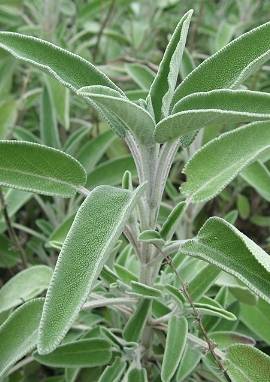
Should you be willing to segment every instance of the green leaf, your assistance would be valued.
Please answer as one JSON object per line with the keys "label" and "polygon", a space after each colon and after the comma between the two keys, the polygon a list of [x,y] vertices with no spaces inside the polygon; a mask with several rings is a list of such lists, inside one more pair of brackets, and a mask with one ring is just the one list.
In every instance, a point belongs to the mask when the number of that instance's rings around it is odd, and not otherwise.
{"label": "green leaf", "polygon": [[137,342],[139,341],[146,323],[151,306],[151,300],[147,299],[142,299],[137,306],[135,311],[129,319],[123,331],[123,336],[126,341],[133,342]]}
{"label": "green leaf", "polygon": [[127,72],[134,81],[144,90],[149,90],[153,81],[155,77],[155,73],[146,66],[137,63],[133,63],[131,64],[126,64],[125,67],[127,71]]}
{"label": "green leaf", "polygon": [[157,141],[162,143],[166,141],[192,133],[199,129],[216,124],[228,124],[244,122],[249,122],[270,119],[269,105],[270,99],[270,94],[246,90],[214,90],[209,92],[204,92],[192,94],[179,101],[175,106],[173,110],[173,114],[161,121],[156,127],[156,131],[155,135]]}
{"label": "green leaf", "polygon": [[270,345],[270,333],[269,329],[270,325],[270,304],[261,299],[260,299],[254,307],[254,305],[240,304],[240,320],[254,333],[263,341]]}
{"label": "green leaf", "polygon": [[181,382],[185,380],[187,376],[191,374],[198,364],[202,356],[201,352],[198,349],[191,347],[187,342],[184,354],[177,370],[176,374],[176,378],[177,382]]}
{"label": "green leaf", "polygon": [[251,240],[233,226],[221,218],[214,217],[207,220],[199,232],[196,238],[190,240],[181,246],[181,253],[201,259],[213,264],[242,281],[245,285],[255,293],[266,301],[270,303],[270,280],[269,276],[270,270],[270,256],[265,252]]}
{"label": "green leaf", "polygon": [[186,318],[182,317],[172,316],[169,321],[168,326],[168,330],[166,340],[164,356],[162,364],[161,372],[161,376],[162,382],[170,382],[182,358],[186,344],[188,329],[188,324]]}
{"label": "green leaf", "polygon": [[260,382],[269,380],[270,370],[270,357],[264,353],[254,347],[240,344],[231,346],[227,349],[226,360],[226,366],[227,372],[232,380],[232,382]]}
{"label": "green leaf", "polygon": [[93,190],[80,207],[62,248],[46,298],[39,334],[38,350],[41,355],[53,351],[63,338],[67,332],[92,288],[109,254],[121,233],[131,212],[142,192],[142,187],[133,192],[106,186],[100,186]]}
{"label": "green leaf", "polygon": [[162,293],[158,289],[144,284],[136,281],[131,281],[131,284],[132,292],[134,292],[134,294],[139,295],[145,298],[158,298],[162,297]]}
{"label": "green leaf", "polygon": [[189,73],[193,71],[195,67],[195,64],[192,57],[187,48],[185,48],[183,53],[182,62],[180,68],[180,73],[182,80],[187,77]]}
{"label": "green leaf", "polygon": [[19,253],[15,251],[12,247],[11,243],[5,235],[1,234],[0,235],[0,268],[11,268],[21,261],[21,259]]}
{"label": "green leaf", "polygon": [[160,233],[154,230],[146,230],[142,232],[141,232],[138,237],[139,240],[142,241],[149,243],[152,243],[159,247],[162,247],[165,243],[165,242],[161,236]]}
{"label": "green leaf", "polygon": [[47,85],[50,90],[52,99],[52,102],[54,106],[56,111],[56,115],[58,122],[62,124],[65,128],[67,130],[69,130],[70,125],[69,112],[69,98],[70,91],[60,83],[52,77],[48,77],[47,80]]}
{"label": "green leaf", "polygon": [[74,220],[76,214],[72,214],[72,215],[66,218],[52,233],[48,240],[48,245],[53,247],[57,249],[61,249],[63,242],[64,242],[67,235]]}
{"label": "green leaf", "polygon": [[185,211],[186,206],[186,202],[185,201],[181,201],[175,206],[164,223],[160,231],[160,236],[166,240],[170,240],[172,237]]}
{"label": "green leaf", "polygon": [[130,370],[127,377],[128,382],[146,382],[148,381],[147,376],[146,369],[142,368],[135,368],[131,370]]}
{"label": "green leaf", "polygon": [[190,73],[182,83],[177,87],[174,97],[174,104],[182,98],[189,94],[197,92],[206,91],[223,88],[235,88],[262,65],[269,58],[270,48],[268,38],[270,31],[270,23],[268,22],[240,36],[225,47],[206,60]]}
{"label": "green leaf", "polygon": [[87,181],[86,186],[90,188],[100,185],[105,184],[114,186],[121,184],[122,178],[125,171],[130,171],[133,177],[137,177],[136,167],[132,156],[128,155],[129,156],[125,156],[103,162],[90,172],[87,177]]}
{"label": "green leaf", "polygon": [[216,331],[218,332],[213,332],[209,333],[209,337],[217,344],[220,349],[224,349],[231,345],[239,343],[250,345],[254,346],[256,342],[252,338],[247,336],[240,333],[229,331]]}
{"label": "green leaf", "polygon": [[80,162],[88,173],[93,170],[97,163],[102,157],[105,153],[114,140],[115,140],[116,136],[113,131],[109,130],[105,132],[90,140],[83,145],[80,150],[77,157],[78,161]]}
{"label": "green leaf", "polygon": [[189,292],[193,299],[193,300],[197,300],[201,298],[210,288],[214,283],[220,273],[220,269],[212,265],[208,264],[203,268],[199,271],[189,284]]}
{"label": "green leaf", "polygon": [[187,177],[187,182],[181,187],[181,191],[189,198],[195,202],[206,201],[212,198],[225,188],[243,168],[255,160],[257,156],[267,148],[270,144],[270,123],[267,121],[253,123],[230,132],[225,133],[208,143],[192,157],[186,165],[184,171]]}
{"label": "green leaf", "polygon": [[264,164],[259,161],[257,161],[251,164],[242,171],[241,170],[240,176],[251,186],[258,192],[258,194],[262,196],[265,200],[270,201],[270,173],[268,169]]}
{"label": "green leaf", "polygon": [[163,117],[168,115],[176,84],[183,54],[190,22],[192,16],[193,10],[189,10],[180,20],[174,32],[166,49],[157,74],[154,81],[151,86],[148,100],[153,110],[156,122],[157,122]]}
{"label": "green leaf", "polygon": [[37,296],[42,292],[47,289],[53,272],[51,268],[47,266],[43,265],[37,265],[26,269],[20,272],[11,278],[10,278],[8,282],[4,284],[0,290],[0,313],[15,307],[21,304],[25,301]]}
{"label": "green leaf", "polygon": [[98,382],[116,382],[120,381],[123,373],[124,373],[126,366],[126,362],[121,359],[122,358],[117,357],[112,364],[112,365],[106,367],[104,371],[98,380]]}
{"label": "green leaf", "polygon": [[16,58],[32,64],[52,76],[64,85],[74,91],[75,91],[84,86],[89,86],[98,84],[110,87],[117,90],[120,90],[111,80],[95,67],[86,60],[55,45],[43,40],[33,37],[11,32],[0,32],[0,47],[6,50]]}
{"label": "green leaf", "polygon": [[42,95],[41,100],[40,123],[41,142],[45,145],[50,146],[56,148],[61,148],[58,131],[55,111],[54,106],[52,102],[52,98],[47,87],[44,86]]}
{"label": "green leaf", "polygon": [[69,197],[73,196],[79,188],[85,184],[86,178],[85,170],[74,158],[58,150],[37,144],[28,142],[16,141],[0,141],[0,184],[13,188],[40,193],[46,195]]}
{"label": "green leaf", "polygon": [[12,128],[16,120],[17,110],[16,112],[17,103],[13,100],[8,99],[0,103],[0,139],[5,139],[7,136],[9,132],[10,128]]}
{"label": "green leaf", "polygon": [[199,302],[195,302],[194,304],[197,309],[202,315],[206,315],[220,317],[230,321],[236,321],[237,317],[232,313],[226,310],[216,301],[206,296],[202,298],[201,298]]}
{"label": "green leaf", "polygon": [[[94,87],[95,92],[94,93],[92,87],[85,87],[80,89],[77,93],[94,101],[98,106],[107,110],[106,119],[110,120],[116,117],[121,123],[121,125],[124,130],[124,136],[128,131],[137,138],[139,142],[146,146],[150,146],[154,144],[154,131],[155,127],[153,119],[149,113],[141,107],[136,104],[131,102],[127,99],[118,97],[96,92],[96,87]],[[112,120],[112,124],[114,124],[114,120]]]}
{"label": "green leaf", "polygon": [[239,213],[240,217],[245,220],[246,219],[249,217],[250,213],[250,204],[248,199],[245,195],[239,194],[237,196],[237,206]]}
{"label": "green leaf", "polygon": [[96,338],[91,339],[83,339],[76,342],[65,344],[58,347],[52,352],[49,354],[41,355],[36,352],[34,354],[34,359],[40,363],[50,366],[57,367],[93,367],[105,365],[109,362],[112,356],[111,347],[111,343],[104,339]]}
{"label": "green leaf", "polygon": [[0,326],[0,374],[1,376],[7,371],[9,367],[16,363],[20,359],[35,348],[37,340],[37,333],[42,311],[44,299],[40,298],[29,301],[13,312],[4,323]]}

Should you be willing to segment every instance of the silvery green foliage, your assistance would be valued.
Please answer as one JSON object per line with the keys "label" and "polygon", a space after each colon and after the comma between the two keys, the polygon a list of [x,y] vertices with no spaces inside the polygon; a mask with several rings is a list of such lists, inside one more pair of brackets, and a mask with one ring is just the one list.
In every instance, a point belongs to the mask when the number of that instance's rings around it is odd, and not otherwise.
{"label": "silvery green foliage", "polygon": [[[259,296],[258,313],[265,319],[264,326],[269,325],[269,319],[264,317],[270,302],[270,259],[267,253],[225,219],[214,217],[207,220],[194,238],[172,240],[188,218],[194,202],[204,202],[213,198],[239,174],[269,199],[262,156],[270,142],[270,124],[269,94],[238,88],[241,83],[267,60],[270,54],[270,22],[240,36],[192,70],[193,64],[185,47],[192,11],[188,11],[181,19],[172,36],[155,77],[151,71],[139,65],[128,66],[127,71],[148,95],[145,100],[133,101],[101,71],[81,57],[40,39],[11,32],[0,32],[0,46],[16,58],[43,71],[68,88],[97,111],[128,146],[132,155],[94,167],[114,138],[114,133],[106,132],[81,148],[77,160],[62,151],[55,119],[60,118],[67,128],[65,94],[57,115],[47,115],[54,100],[51,90],[58,86],[48,81],[43,88],[41,107],[41,133],[44,144],[5,140],[0,142],[0,185],[55,197],[74,197],[78,193],[85,198],[75,214],[69,216],[57,230],[51,233],[48,245],[61,250],[54,271],[44,266],[34,266],[16,275],[0,291],[1,309],[7,316],[0,328],[0,373],[9,372],[11,366],[37,346],[33,358],[42,364],[66,369],[67,380],[75,380],[82,367],[97,368],[99,381],[152,381],[152,372],[164,382],[181,381],[193,372],[200,359],[208,366],[213,364],[205,355],[210,350],[223,379],[237,382],[269,380],[270,358],[252,347],[255,341],[242,335],[225,335],[234,327],[238,313],[228,303],[228,288],[245,303],[256,304]],[[215,122],[231,129],[197,150],[187,162],[185,169],[187,179],[181,189],[181,199],[160,223],[161,202],[169,171],[177,151],[186,142],[191,143],[197,130],[210,127]],[[260,338],[265,336],[265,330],[257,327],[247,305],[241,312],[244,322]],[[95,315],[85,318],[86,311],[98,308],[108,309],[107,322],[96,326]],[[81,130],[65,147],[71,154],[78,141],[83,140],[85,132]],[[206,294],[215,283],[222,287],[215,299]],[[110,185],[102,185],[105,171],[110,174]],[[46,299],[31,299],[47,289]],[[40,277],[28,286],[32,271]],[[133,190],[135,166],[139,185]],[[123,175],[125,171],[121,188],[113,187]],[[208,328],[213,338],[218,338],[216,348],[207,332]],[[124,248],[120,240],[125,236],[129,243]],[[179,70],[184,78],[177,88]],[[252,166],[260,167],[260,176],[256,175]],[[151,371],[148,361],[153,359],[156,365]],[[10,314],[8,310],[23,304]],[[239,123],[252,123],[239,127]],[[191,282],[188,287],[184,278]]]}

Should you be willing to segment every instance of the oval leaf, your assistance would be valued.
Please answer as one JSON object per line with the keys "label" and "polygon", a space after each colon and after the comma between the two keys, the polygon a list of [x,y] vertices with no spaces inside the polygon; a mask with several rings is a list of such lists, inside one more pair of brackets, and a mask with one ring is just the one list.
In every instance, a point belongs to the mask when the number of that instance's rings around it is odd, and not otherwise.
{"label": "oval leaf", "polygon": [[188,331],[188,325],[187,321],[185,317],[178,317],[174,316],[170,318],[168,325],[168,330],[166,340],[164,356],[162,364],[161,372],[161,376],[162,382],[169,382],[172,378],[174,374],[183,355],[186,344],[187,337]]}
{"label": "oval leaf", "polygon": [[98,84],[110,87],[115,89],[120,90],[112,81],[94,66],[84,59],[57,46],[46,41],[33,37],[11,32],[0,32],[0,47],[6,50],[17,58],[34,65],[54,77],[64,85],[69,88],[75,91],[84,86],[89,86]]}
{"label": "oval leaf", "polygon": [[211,141],[207,144],[193,156],[185,166],[184,171],[187,177],[187,182],[181,187],[181,191],[190,199],[195,202],[207,201],[219,193],[226,185],[230,183],[237,174],[246,166],[256,159],[256,157],[270,145],[270,123],[266,121],[264,122],[257,122],[223,134],[219,137]]}
{"label": "oval leaf", "polygon": [[134,192],[106,186],[100,186],[93,190],[80,207],[62,248],[47,294],[39,332],[39,338],[38,349],[40,354],[45,354],[53,351],[65,335],[72,324],[89,293],[109,254],[121,233],[142,191],[141,187]]}
{"label": "oval leaf", "polygon": [[238,38],[234,40],[225,47],[199,65],[195,70],[193,70],[177,88],[174,97],[174,103],[176,103],[182,98],[189,94],[197,92],[206,91],[223,88],[234,88],[242,82],[269,58],[270,52],[269,36],[270,30],[270,21],[242,35]]}
{"label": "oval leaf", "polygon": [[37,341],[37,333],[42,311],[44,299],[35,299],[24,304],[9,316],[9,318],[4,322],[0,328],[0,375],[3,375],[8,368],[35,348]]}
{"label": "oval leaf", "polygon": [[270,303],[270,256],[265,252],[251,240],[233,226],[221,218],[214,217],[207,220],[201,229],[195,239],[191,239],[181,246],[181,253],[199,258],[217,266],[218,267],[241,280],[244,284],[256,294],[265,300]]}
{"label": "oval leaf", "polygon": [[176,104],[173,110],[173,114],[163,120],[157,125],[155,135],[158,142],[163,142],[195,132],[198,128],[202,128],[216,124],[228,124],[244,122],[249,122],[270,119],[270,113],[269,109],[270,97],[268,93],[255,92],[246,90],[214,90],[210,92],[197,93],[187,96]]}
{"label": "oval leaf", "polygon": [[86,175],[85,171],[78,161],[66,154],[58,150],[37,144],[28,142],[16,141],[0,141],[0,184],[6,186],[23,190],[35,192],[47,195],[70,197],[74,195],[79,188],[85,184],[86,180]]}
{"label": "oval leaf", "polygon": [[50,354],[42,355],[34,352],[34,357],[39,363],[50,366],[57,367],[92,367],[101,366],[107,364],[110,360],[112,356],[111,347],[111,343],[107,340],[96,338],[91,339],[83,339],[76,342],[65,344],[58,347]]}
{"label": "oval leaf", "polygon": [[49,284],[52,274],[53,273],[51,268],[47,266],[41,265],[37,265],[29,268],[20,272],[9,280],[0,290],[0,313],[6,310],[10,309],[19,305],[23,302],[27,300],[37,296],[47,288]]}

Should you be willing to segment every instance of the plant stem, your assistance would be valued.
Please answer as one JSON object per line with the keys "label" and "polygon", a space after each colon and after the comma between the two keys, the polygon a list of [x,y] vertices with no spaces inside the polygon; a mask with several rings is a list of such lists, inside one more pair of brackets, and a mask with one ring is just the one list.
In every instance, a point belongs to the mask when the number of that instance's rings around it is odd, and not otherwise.
{"label": "plant stem", "polygon": [[27,258],[26,254],[14,229],[8,213],[4,195],[2,189],[0,189],[0,202],[2,207],[4,218],[7,228],[10,239],[12,241],[13,245],[18,251],[20,254],[22,262],[24,268],[27,268]]}
{"label": "plant stem", "polygon": [[202,319],[200,313],[195,306],[191,296],[189,292],[187,283],[182,279],[173,263],[172,259],[163,252],[160,248],[156,247],[163,256],[168,265],[171,267],[177,278],[181,284],[181,291],[184,295],[189,303],[192,309],[193,315],[204,338],[207,344],[209,352],[210,352],[215,362],[224,375],[226,381],[231,382],[231,380],[223,364],[218,356],[215,351],[216,347],[215,343],[209,338],[206,330],[202,322]]}

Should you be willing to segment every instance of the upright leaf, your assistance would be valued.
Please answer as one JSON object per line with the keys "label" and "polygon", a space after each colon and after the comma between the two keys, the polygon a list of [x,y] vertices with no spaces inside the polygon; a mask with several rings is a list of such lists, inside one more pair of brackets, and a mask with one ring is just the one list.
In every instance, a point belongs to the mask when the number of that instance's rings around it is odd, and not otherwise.
{"label": "upright leaf", "polygon": [[179,101],[175,106],[173,110],[173,114],[163,120],[157,125],[155,135],[158,142],[163,142],[192,133],[201,128],[211,127],[212,124],[228,124],[253,121],[266,120],[270,118],[269,105],[270,99],[270,95],[266,93],[244,90],[214,90],[210,92],[195,93],[188,96]]}
{"label": "upright leaf", "polygon": [[266,301],[270,303],[270,256],[265,252],[251,240],[233,226],[221,218],[214,217],[207,220],[199,232],[196,238],[190,240],[181,246],[181,253],[199,258],[217,266],[218,267],[241,280],[245,285],[255,293]]}
{"label": "upright leaf", "polygon": [[0,290],[0,313],[4,311],[15,307],[21,304],[25,301],[37,296],[47,288],[49,284],[52,274],[52,270],[50,267],[43,265],[37,265],[26,269],[18,273],[14,277],[10,278],[8,282],[4,284]]}
{"label": "upright leaf", "polygon": [[0,377],[7,371],[9,367],[16,363],[17,361],[35,348],[37,341],[37,333],[42,311],[44,299],[41,298],[30,301],[24,304],[10,315],[8,319],[0,326]]}
{"label": "upright leaf", "polygon": [[229,88],[235,88],[262,65],[269,58],[270,52],[269,36],[270,30],[270,21],[258,27],[253,29],[237,38],[206,60],[190,73],[181,84],[177,87],[174,97],[174,104],[182,98],[191,93],[209,91],[214,89]]}
{"label": "upright leaf", "polygon": [[232,181],[235,176],[246,166],[255,160],[257,156],[267,148],[270,144],[270,123],[266,121],[264,122],[259,122],[247,125],[231,132],[224,133],[219,137],[211,141],[196,152],[186,165],[184,171],[187,177],[187,182],[185,182],[181,189],[185,196],[196,202],[209,200],[220,192],[228,184]]}
{"label": "upright leaf", "polygon": [[169,321],[168,326],[168,330],[166,340],[164,356],[162,364],[161,372],[161,376],[162,382],[167,382],[171,381],[181,359],[183,355],[186,344],[188,329],[188,324],[186,318],[182,317],[172,316]]}
{"label": "upright leaf", "polygon": [[98,380],[98,382],[117,382],[121,381],[122,375],[124,372],[126,368],[126,362],[120,358],[118,356],[111,365],[107,366],[102,374]]}
{"label": "upright leaf", "polygon": [[131,212],[142,192],[142,187],[133,192],[106,186],[100,186],[93,190],[81,206],[79,210],[63,245],[46,298],[39,333],[38,349],[40,354],[45,354],[54,350],[68,331],[95,282],[109,254],[121,233]]}
{"label": "upright leaf", "polygon": [[146,299],[142,299],[138,304],[135,311],[129,319],[123,331],[123,336],[126,341],[133,342],[139,342],[141,336],[150,310],[152,304],[151,300]]}
{"label": "upright leaf", "polygon": [[75,91],[84,86],[89,86],[98,84],[110,87],[117,90],[120,90],[111,80],[95,67],[87,61],[79,56],[69,52],[55,45],[43,40],[33,37],[11,32],[0,32],[0,47],[6,50],[17,58],[34,65],[35,66],[49,74],[66,86],[72,90]]}
{"label": "upright leaf", "polygon": [[40,126],[41,140],[43,144],[56,148],[60,148],[60,143],[57,125],[56,115],[53,103],[52,102],[52,97],[47,87],[44,86],[42,95],[41,100]]}
{"label": "upright leaf", "polygon": [[149,101],[154,112],[156,123],[163,117],[168,115],[169,110],[176,84],[183,54],[190,22],[193,11],[191,10],[185,14],[179,22],[173,34],[167,47],[162,60],[160,64],[158,72],[150,89],[149,97]]}
{"label": "upright leaf", "polygon": [[134,63],[130,64],[124,65],[128,73],[133,80],[144,90],[149,90],[153,81],[155,77],[154,73],[147,67],[143,65],[136,63]]}
{"label": "upright leaf", "polygon": [[18,141],[0,141],[0,184],[6,186],[23,190],[35,192],[47,195],[55,195],[65,197],[70,197],[74,195],[79,188],[85,184],[86,178],[85,171],[78,161],[66,154],[58,150],[34,143]]}

